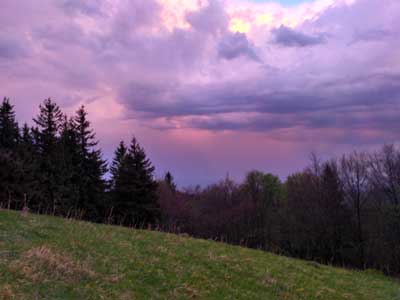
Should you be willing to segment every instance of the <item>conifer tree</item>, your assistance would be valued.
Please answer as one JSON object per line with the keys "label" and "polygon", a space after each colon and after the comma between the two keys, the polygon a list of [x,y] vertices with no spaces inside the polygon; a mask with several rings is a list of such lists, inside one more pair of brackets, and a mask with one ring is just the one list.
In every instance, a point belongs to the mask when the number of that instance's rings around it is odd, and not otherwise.
{"label": "conifer tree", "polygon": [[11,208],[15,208],[14,205],[17,197],[18,183],[20,177],[18,172],[20,167],[16,150],[19,138],[19,129],[15,117],[14,107],[10,103],[8,98],[5,97],[0,107],[0,178],[0,205]]}
{"label": "conifer tree", "polygon": [[28,125],[29,124],[25,123],[24,124],[22,128],[21,138],[21,142],[25,144],[25,146],[29,147],[33,152],[33,138],[32,134],[31,129]]}
{"label": "conifer tree", "polygon": [[68,119],[65,115],[60,130],[59,153],[60,164],[59,167],[62,174],[62,185],[60,188],[62,200],[59,204],[60,205],[58,213],[75,217],[80,216],[79,203],[79,194],[78,189],[79,175],[77,169],[79,148],[77,140],[76,128],[73,119]]}
{"label": "conifer tree", "polygon": [[23,200],[23,206],[31,207],[37,207],[37,196],[39,192],[38,190],[37,175],[38,169],[35,146],[33,138],[32,132],[28,125],[25,123],[22,129],[18,150],[18,155],[21,162],[22,169],[21,170],[22,174],[22,179],[20,185],[21,196]]}
{"label": "conifer tree", "polygon": [[39,105],[39,115],[33,119],[37,127],[33,129],[36,144],[38,145],[39,150],[42,155],[49,154],[53,154],[57,146],[60,130],[65,119],[58,105],[49,98],[44,100],[43,104]]}
{"label": "conifer tree", "polygon": [[87,118],[87,113],[83,105],[77,111],[74,120],[78,148],[77,165],[79,200],[79,205],[86,213],[86,217],[94,221],[100,221],[104,204],[103,199],[104,193],[106,188],[106,184],[103,178],[104,174],[107,172],[106,163],[102,158],[101,150],[95,149],[99,142],[95,140],[95,133],[90,127],[90,123]]}
{"label": "conifer tree", "polygon": [[166,171],[168,172],[165,175],[164,180],[167,185],[168,188],[173,192],[177,191],[176,190],[176,185],[174,181],[174,177],[172,175],[170,171]]}
{"label": "conifer tree", "polygon": [[125,225],[143,225],[156,222],[160,215],[157,196],[156,192],[157,188],[157,184],[154,180],[153,176],[154,168],[145,153],[144,149],[140,146],[135,138],[134,137],[128,150],[122,141],[115,153],[115,156],[111,170],[112,174],[112,189],[114,212],[117,221]]}
{"label": "conifer tree", "polygon": [[148,158],[144,150],[137,141],[133,136],[128,155],[132,157],[133,167],[136,176],[135,181],[135,194],[134,198],[137,202],[137,212],[135,213],[136,217],[140,222],[147,223],[154,223],[158,220],[160,216],[157,193],[157,183],[154,179],[154,171],[155,169]]}
{"label": "conifer tree", "polygon": [[16,193],[18,186],[18,177],[19,179],[18,173],[19,167],[16,160],[14,158],[12,152],[8,151],[0,151],[0,207],[5,208],[14,209],[16,204],[17,197]]}
{"label": "conifer tree", "polygon": [[64,174],[60,172],[61,166],[60,147],[60,130],[63,123],[64,117],[58,105],[49,98],[45,100],[39,107],[39,115],[33,119],[36,126],[33,130],[34,141],[36,145],[38,153],[38,173],[37,173],[40,185],[40,197],[38,209],[43,212],[51,213],[55,213],[57,206],[61,200],[61,192],[60,188],[62,187]]}
{"label": "conifer tree", "polygon": [[19,130],[18,125],[15,119],[15,115],[14,108],[10,103],[8,98],[4,98],[2,103],[0,107],[0,149],[13,150],[16,146],[18,142],[19,136]]}
{"label": "conifer tree", "polygon": [[118,176],[121,171],[122,164],[123,164],[125,159],[128,152],[128,150],[124,142],[122,140],[114,153],[114,156],[112,164],[110,169],[111,177],[110,185],[112,190],[115,190],[116,181],[118,180]]}

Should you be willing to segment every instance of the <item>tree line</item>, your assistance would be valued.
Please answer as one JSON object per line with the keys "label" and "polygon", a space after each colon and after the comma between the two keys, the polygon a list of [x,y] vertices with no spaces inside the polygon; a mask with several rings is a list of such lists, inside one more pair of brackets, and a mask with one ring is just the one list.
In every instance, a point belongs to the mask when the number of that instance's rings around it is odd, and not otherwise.
{"label": "tree line", "polygon": [[50,99],[46,99],[39,107],[39,113],[33,120],[34,126],[30,127],[25,123],[20,129],[16,119],[14,109],[9,100],[5,97],[0,108],[0,203],[2,207],[13,209],[28,208],[34,212],[82,219],[97,222],[104,222],[129,226],[154,223],[158,220],[160,213],[157,200],[157,184],[153,177],[154,169],[140,144],[133,138],[131,144],[127,146],[122,142],[116,151],[111,167],[111,180],[106,180],[105,176],[108,170],[106,161],[102,157],[102,152],[97,147],[98,142],[88,120],[86,111],[83,106],[78,109],[73,117],[69,118],[61,112],[60,107]]}
{"label": "tree line", "polygon": [[189,234],[199,238],[213,239],[323,263],[360,268],[374,268],[389,274],[400,274],[400,150],[393,145],[384,145],[381,150],[372,153],[356,152],[323,162],[313,154],[309,167],[291,175],[283,183],[277,176],[259,171],[249,171],[242,183],[236,183],[228,177],[215,184],[202,188],[178,189],[170,172],[161,180],[155,180],[154,167],[142,147],[133,136],[130,145],[120,142],[109,167],[103,158],[84,107],[79,108],[73,117],[69,118],[62,113],[58,105],[49,98],[39,106],[38,116],[33,119],[34,126],[19,126],[16,120],[14,109],[6,97],[0,108],[0,204],[2,208],[17,209],[28,209],[34,212],[82,219],[94,222],[140,227],[155,226],[161,230]]}

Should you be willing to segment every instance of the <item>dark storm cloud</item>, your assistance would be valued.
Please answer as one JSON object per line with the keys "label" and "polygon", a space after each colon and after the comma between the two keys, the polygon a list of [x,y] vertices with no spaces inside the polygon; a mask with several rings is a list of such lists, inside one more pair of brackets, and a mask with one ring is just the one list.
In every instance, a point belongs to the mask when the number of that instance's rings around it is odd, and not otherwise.
{"label": "dark storm cloud", "polygon": [[249,131],[268,132],[276,129],[289,128],[293,127],[293,122],[291,122],[290,117],[286,118],[283,118],[271,115],[259,115],[249,117],[242,120],[229,120],[222,117],[218,117],[210,119],[193,118],[193,119],[189,121],[187,125],[192,128],[212,130],[217,131],[226,130]]}
{"label": "dark storm cloud", "polygon": [[[238,84],[195,86],[156,86],[152,84],[145,86],[139,86],[135,84],[131,84],[125,87],[120,99],[125,99],[124,105],[132,105],[132,109],[146,113],[150,116],[163,116],[170,117],[186,115],[203,115],[238,112],[259,112],[277,114],[328,111],[332,109],[351,107],[373,107],[400,104],[400,75],[388,75],[380,74],[375,76],[361,77],[349,83],[339,80],[335,83],[331,82],[321,84],[311,90],[303,89],[282,91],[278,90],[267,92],[253,90],[251,83],[245,82]],[[356,83],[362,83],[358,88]],[[260,83],[259,89],[264,84]]]}
{"label": "dark storm cloud", "polygon": [[[392,132],[394,123],[385,121],[388,110],[400,107],[400,74],[376,74],[355,79],[349,83],[339,80],[335,83],[321,84],[311,90],[303,89],[302,90],[262,92],[251,91],[251,84],[216,86],[158,86],[150,85],[145,87],[132,84],[126,87],[120,99],[125,99],[124,105],[130,109],[141,113],[142,118],[149,119],[164,117],[169,118],[189,117],[190,120],[186,123],[187,127],[214,130],[246,130],[267,132],[279,128],[290,128],[300,126],[311,129],[336,128],[354,128],[388,130]],[[245,119],[228,119],[223,116],[234,113],[243,114]]]}
{"label": "dark storm cloud", "polygon": [[274,42],[277,44],[288,47],[303,47],[312,46],[320,44],[325,43],[326,39],[325,35],[320,34],[318,35],[309,35],[292,29],[283,25],[282,24],[279,28],[272,30],[274,37]]}

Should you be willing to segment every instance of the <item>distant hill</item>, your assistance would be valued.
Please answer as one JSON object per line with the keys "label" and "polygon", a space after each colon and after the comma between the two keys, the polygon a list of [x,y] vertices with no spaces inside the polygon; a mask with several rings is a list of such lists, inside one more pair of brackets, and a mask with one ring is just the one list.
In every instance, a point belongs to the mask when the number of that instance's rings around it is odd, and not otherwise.
{"label": "distant hill", "polygon": [[8,211],[0,211],[0,299],[52,299],[251,299],[276,300],[319,299],[328,300],[332,299],[400,300],[400,282],[375,272],[360,272],[320,265],[316,263],[297,260],[245,248],[209,241],[195,239],[184,236],[73,221],[60,218],[34,215]]}

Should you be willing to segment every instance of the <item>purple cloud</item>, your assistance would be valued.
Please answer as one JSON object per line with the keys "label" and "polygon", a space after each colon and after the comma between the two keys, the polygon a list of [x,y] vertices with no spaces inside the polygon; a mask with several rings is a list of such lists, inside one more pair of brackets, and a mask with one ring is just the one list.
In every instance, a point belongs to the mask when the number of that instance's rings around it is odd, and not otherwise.
{"label": "purple cloud", "polygon": [[13,60],[25,57],[29,55],[30,50],[25,41],[23,40],[16,39],[16,38],[5,35],[0,34],[0,59]]}
{"label": "purple cloud", "polygon": [[309,35],[292,29],[283,25],[278,28],[273,30],[272,32],[274,36],[274,42],[280,45],[290,47],[303,47],[312,46],[320,44],[325,43],[326,39],[325,35],[320,34],[316,35]]}
{"label": "purple cloud", "polygon": [[[87,103],[100,138],[104,139],[105,153],[111,153],[117,136],[126,137],[134,130],[138,137],[143,133],[144,141],[159,164],[166,164],[162,159],[160,137],[167,136],[179,149],[171,147],[168,153],[190,151],[211,159],[211,151],[201,137],[211,135],[209,142],[228,147],[233,140],[218,144],[228,133],[255,143],[263,139],[280,147],[301,148],[304,155],[317,144],[328,149],[339,149],[339,144],[349,148],[367,146],[399,140],[396,112],[400,105],[400,66],[398,57],[400,26],[400,3],[396,0],[387,0],[383,6],[380,0],[333,1],[331,5],[309,17],[310,11],[321,3],[310,3],[307,11],[294,7],[287,11],[271,13],[271,24],[257,23],[265,15],[253,15],[239,4],[220,1],[113,1],[44,0],[39,4],[31,0],[3,0],[0,6],[0,68],[0,82],[4,96],[9,96],[16,105],[20,121],[28,121],[37,111],[37,105],[45,98],[51,96],[60,103],[67,112],[72,112],[78,104]],[[235,32],[231,24],[241,18],[243,32]],[[196,137],[203,152],[191,149],[192,137]],[[257,13],[263,6],[256,6]]]}
{"label": "purple cloud", "polygon": [[101,12],[101,8],[99,5],[99,1],[91,0],[61,0],[60,3],[63,9],[69,14],[73,15],[79,13],[90,15],[94,15],[102,13]]}
{"label": "purple cloud", "polygon": [[216,0],[210,0],[208,5],[195,12],[191,12],[186,15],[186,19],[192,27],[193,29],[198,30],[202,32],[214,34],[220,33],[226,31],[228,26],[228,18],[221,1]]}
{"label": "purple cloud", "polygon": [[218,46],[218,53],[220,57],[226,59],[230,60],[242,56],[244,56],[257,61],[259,60],[251,44],[248,40],[245,34],[236,32],[238,33],[228,34],[224,37],[223,37]]}

